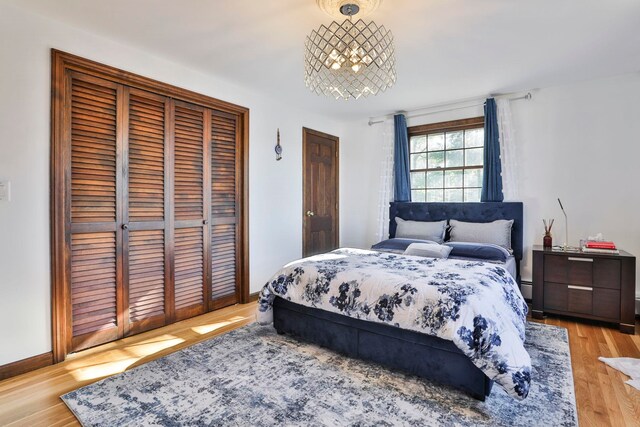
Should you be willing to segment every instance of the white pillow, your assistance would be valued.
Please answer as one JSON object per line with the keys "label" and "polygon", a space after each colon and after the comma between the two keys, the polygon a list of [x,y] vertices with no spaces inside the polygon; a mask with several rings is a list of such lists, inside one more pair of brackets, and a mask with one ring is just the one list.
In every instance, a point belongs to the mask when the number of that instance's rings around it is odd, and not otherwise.
{"label": "white pillow", "polygon": [[450,242],[468,242],[492,244],[500,246],[512,252],[511,243],[511,238],[512,228],[514,220],[497,220],[492,222],[484,223],[465,222],[456,220],[450,220]]}
{"label": "white pillow", "polygon": [[451,253],[452,248],[448,246],[430,243],[413,243],[405,250],[404,255],[409,255],[425,257],[440,258],[448,258],[450,251]]}
{"label": "white pillow", "polygon": [[439,243],[443,243],[446,229],[446,220],[434,222],[405,220],[397,217],[395,219],[397,226],[395,236],[397,238],[410,238],[415,239],[430,240]]}

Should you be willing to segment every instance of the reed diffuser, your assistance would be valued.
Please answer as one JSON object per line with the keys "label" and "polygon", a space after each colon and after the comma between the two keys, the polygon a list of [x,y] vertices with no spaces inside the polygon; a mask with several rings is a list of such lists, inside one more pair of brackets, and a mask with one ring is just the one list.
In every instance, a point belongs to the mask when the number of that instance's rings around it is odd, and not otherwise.
{"label": "reed diffuser", "polygon": [[546,248],[551,248],[552,246],[552,239],[551,230],[555,219],[551,219],[547,220],[543,219],[544,229],[545,227],[545,233],[543,239],[543,247]]}

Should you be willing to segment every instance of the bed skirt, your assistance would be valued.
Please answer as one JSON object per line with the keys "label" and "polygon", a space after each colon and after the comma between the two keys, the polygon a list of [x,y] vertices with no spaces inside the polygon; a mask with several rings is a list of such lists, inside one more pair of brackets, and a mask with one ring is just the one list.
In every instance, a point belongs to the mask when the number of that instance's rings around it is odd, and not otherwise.
{"label": "bed skirt", "polygon": [[457,388],[482,401],[490,394],[493,382],[462,353],[452,342],[436,337],[391,326],[356,319],[334,313],[297,304],[276,297],[273,304],[274,326],[279,334],[288,334],[350,356],[370,361]]}

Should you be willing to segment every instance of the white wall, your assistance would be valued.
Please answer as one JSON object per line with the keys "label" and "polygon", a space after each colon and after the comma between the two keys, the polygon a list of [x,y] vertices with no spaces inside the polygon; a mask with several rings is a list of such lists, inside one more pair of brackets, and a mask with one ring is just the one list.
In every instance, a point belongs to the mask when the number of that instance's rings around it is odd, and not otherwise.
{"label": "white wall", "polygon": [[341,145],[340,170],[340,210],[341,214],[340,233],[340,242],[342,247],[368,248],[375,242],[376,218],[378,195],[380,184],[379,172],[382,160],[382,126],[375,129],[369,127],[364,120],[352,121],[350,126],[344,132],[344,138],[350,143]]}
{"label": "white wall", "polygon": [[[562,244],[565,239],[564,220],[556,198],[561,198],[569,219],[569,244],[578,246],[580,239],[601,232],[606,238],[611,239],[621,248],[640,257],[640,193],[637,188],[640,178],[640,119],[640,73],[545,89],[535,93],[532,101],[513,102],[513,115],[518,147],[520,194],[525,206],[525,241],[527,246],[541,243],[543,233],[542,218],[555,218],[553,237],[556,243]],[[525,257],[523,277],[531,278],[531,253]]]}
{"label": "white wall", "polygon": [[[525,208],[525,257],[522,266],[523,280],[531,280],[531,246],[542,242],[543,229],[542,218],[556,218],[553,233],[555,243],[564,243],[563,218],[556,199],[561,198],[569,217],[570,244],[577,245],[581,238],[601,232],[618,246],[640,257],[640,191],[638,187],[640,180],[640,74],[636,74],[583,82],[535,91],[532,101],[521,100],[512,102],[519,168],[519,193]],[[382,123],[368,128],[364,117],[358,125],[346,131],[347,137],[352,143],[342,159],[343,163],[349,163],[351,179],[343,184],[343,196],[352,200],[351,209],[344,210],[343,224],[350,224],[343,240],[353,246],[368,247],[375,241],[375,232]],[[409,126],[483,115],[482,107],[476,106],[451,112],[431,115],[410,119]],[[363,194],[362,190],[365,186],[370,189],[370,194]],[[640,268],[636,283],[640,284]],[[640,285],[636,291],[640,296]]]}
{"label": "white wall", "polygon": [[[49,194],[50,49],[55,48],[250,108],[250,270],[251,292],[258,291],[279,266],[301,256],[302,212],[302,166],[301,130],[303,126],[340,136],[344,127],[341,122],[316,115],[282,104],[275,100],[138,50],[86,33],[51,20],[0,4],[0,97],[3,101],[0,105],[0,180],[11,180],[13,193],[12,202],[0,202],[0,339],[0,365],[46,352],[51,350],[50,297]],[[283,161],[276,162],[273,150],[277,126],[281,132],[284,155]],[[341,144],[343,148],[349,143],[344,138]]]}

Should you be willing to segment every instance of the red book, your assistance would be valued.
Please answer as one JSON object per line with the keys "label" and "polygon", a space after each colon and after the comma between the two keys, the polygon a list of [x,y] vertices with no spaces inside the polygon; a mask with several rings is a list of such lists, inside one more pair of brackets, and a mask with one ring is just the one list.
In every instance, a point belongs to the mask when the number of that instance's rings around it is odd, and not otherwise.
{"label": "red book", "polygon": [[600,241],[588,241],[585,246],[588,248],[607,249],[616,249],[616,245],[612,242]]}

